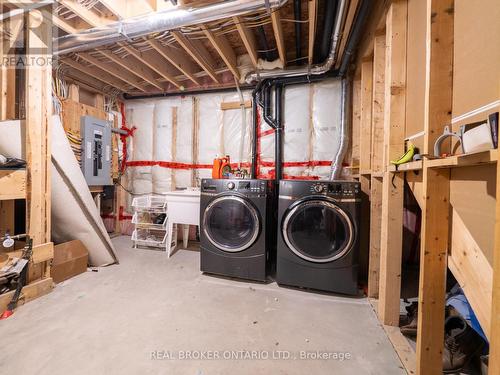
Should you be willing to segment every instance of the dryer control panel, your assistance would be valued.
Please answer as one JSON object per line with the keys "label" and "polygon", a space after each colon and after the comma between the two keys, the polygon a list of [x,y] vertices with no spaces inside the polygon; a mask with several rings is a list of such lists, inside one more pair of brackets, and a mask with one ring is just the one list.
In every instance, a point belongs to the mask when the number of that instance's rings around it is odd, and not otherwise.
{"label": "dryer control panel", "polygon": [[313,194],[319,194],[326,195],[334,197],[354,197],[359,195],[360,190],[359,183],[355,182],[348,182],[350,183],[342,182],[331,182],[319,181],[311,184],[309,191]]}
{"label": "dryer control panel", "polygon": [[302,197],[312,195],[323,195],[338,199],[355,198],[359,198],[361,193],[360,190],[360,183],[356,181],[287,181],[285,180],[280,182],[280,195],[296,197]]}
{"label": "dryer control panel", "polygon": [[248,196],[253,195],[259,196],[264,195],[271,191],[272,191],[272,185],[274,182],[270,180],[254,180],[232,179],[202,179],[201,192],[206,195],[211,194],[217,194],[225,192],[237,192]]}

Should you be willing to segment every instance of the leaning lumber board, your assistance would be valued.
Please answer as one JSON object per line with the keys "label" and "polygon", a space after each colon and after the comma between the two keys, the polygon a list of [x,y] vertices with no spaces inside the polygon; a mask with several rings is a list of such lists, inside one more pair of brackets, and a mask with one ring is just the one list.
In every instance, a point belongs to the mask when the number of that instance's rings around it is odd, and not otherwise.
{"label": "leaning lumber board", "polygon": [[[20,306],[30,301],[49,293],[53,288],[54,284],[52,278],[47,278],[32,283],[26,286],[22,289],[18,304]],[[13,295],[14,295],[15,291],[11,291],[0,295],[0,314],[6,310],[8,304],[11,300]]]}
{"label": "leaning lumber board", "polygon": [[[32,264],[36,264],[47,261],[52,260],[54,256],[54,246],[52,242],[48,243],[42,244],[33,247]],[[22,257],[22,249],[17,250],[8,252],[10,257]]]}
{"label": "leaning lumber board", "polygon": [[20,169],[16,170],[0,170],[0,200],[25,199],[26,197],[26,178],[27,174],[25,169]]}

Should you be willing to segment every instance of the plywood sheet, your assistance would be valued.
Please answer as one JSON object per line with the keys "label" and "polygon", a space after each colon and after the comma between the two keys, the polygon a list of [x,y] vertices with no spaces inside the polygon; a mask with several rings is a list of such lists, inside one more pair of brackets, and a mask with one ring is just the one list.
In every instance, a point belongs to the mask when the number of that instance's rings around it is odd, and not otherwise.
{"label": "plywood sheet", "polygon": [[498,86],[500,75],[500,44],[497,39],[500,34],[500,2],[496,0],[455,0],[454,46],[453,109],[453,118],[493,102],[499,99]]}
{"label": "plywood sheet", "polygon": [[493,264],[494,229],[495,217],[495,205],[496,201],[495,197],[496,187],[496,167],[493,163],[492,165],[466,167],[452,169],[450,185],[450,202],[453,208],[462,219],[466,227],[490,264]]}
{"label": "plywood sheet", "polygon": [[[426,14],[426,2],[421,0],[408,0],[408,6],[407,63],[407,83],[406,128],[405,136],[408,137],[418,133],[424,130],[425,69],[426,57],[426,24],[425,20]],[[423,151],[423,136],[411,141]]]}

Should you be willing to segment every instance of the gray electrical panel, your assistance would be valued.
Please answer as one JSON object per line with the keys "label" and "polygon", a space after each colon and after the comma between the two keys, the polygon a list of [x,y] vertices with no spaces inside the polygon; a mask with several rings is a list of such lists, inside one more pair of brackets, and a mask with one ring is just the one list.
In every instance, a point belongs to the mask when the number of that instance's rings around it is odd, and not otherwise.
{"label": "gray electrical panel", "polygon": [[108,121],[99,119],[89,116],[81,116],[81,126],[82,148],[81,165],[83,173],[88,185],[93,186],[108,185],[112,185],[110,170],[111,170],[111,126]]}

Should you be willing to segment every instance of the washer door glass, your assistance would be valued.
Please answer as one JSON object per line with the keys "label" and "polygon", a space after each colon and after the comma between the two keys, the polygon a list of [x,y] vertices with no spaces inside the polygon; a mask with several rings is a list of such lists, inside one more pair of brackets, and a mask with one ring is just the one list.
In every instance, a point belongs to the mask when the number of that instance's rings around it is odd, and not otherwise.
{"label": "washer door glass", "polygon": [[351,221],[345,212],[335,204],[325,200],[315,199],[305,201],[297,205],[288,212],[283,221],[282,232],[285,241],[290,249],[298,256],[308,261],[324,263],[332,261],[341,257],[350,250],[354,237],[354,229]]}
{"label": "washer door glass", "polygon": [[234,196],[225,196],[216,199],[209,204],[204,213],[204,231],[209,241],[218,248],[230,252],[235,252],[244,250],[251,246],[257,238],[259,233],[260,223],[257,212],[251,203],[242,198]]}

